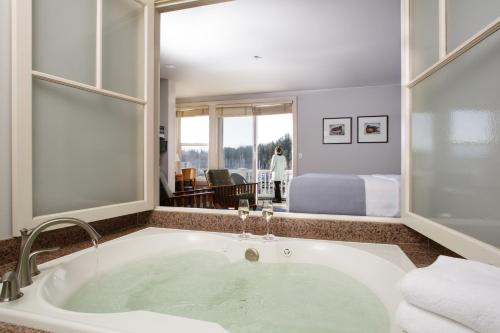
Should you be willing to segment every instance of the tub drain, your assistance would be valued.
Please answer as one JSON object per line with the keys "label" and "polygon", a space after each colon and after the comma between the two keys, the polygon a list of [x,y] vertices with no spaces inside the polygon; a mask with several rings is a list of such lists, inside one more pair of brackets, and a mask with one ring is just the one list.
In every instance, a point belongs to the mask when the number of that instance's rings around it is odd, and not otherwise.
{"label": "tub drain", "polygon": [[258,261],[259,257],[259,253],[256,249],[252,248],[250,248],[245,251],[245,258],[249,261],[254,262]]}
{"label": "tub drain", "polygon": [[283,251],[284,256],[286,257],[290,257],[291,255],[291,250],[287,248],[286,247]]}

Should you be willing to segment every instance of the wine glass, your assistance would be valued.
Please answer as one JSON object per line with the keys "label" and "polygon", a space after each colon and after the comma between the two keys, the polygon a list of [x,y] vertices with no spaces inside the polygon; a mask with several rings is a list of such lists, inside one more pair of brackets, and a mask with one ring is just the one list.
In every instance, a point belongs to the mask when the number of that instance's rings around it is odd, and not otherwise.
{"label": "wine glass", "polygon": [[273,205],[271,201],[264,201],[262,207],[262,214],[266,221],[266,227],[267,231],[265,237],[264,235],[263,239],[268,240],[272,240],[274,239],[274,235],[270,233],[270,222],[273,216]]}
{"label": "wine glass", "polygon": [[240,199],[239,202],[238,209],[238,213],[240,218],[242,222],[242,234],[239,236],[242,238],[247,238],[250,236],[245,232],[246,226],[246,219],[249,215],[249,201],[246,199]]}

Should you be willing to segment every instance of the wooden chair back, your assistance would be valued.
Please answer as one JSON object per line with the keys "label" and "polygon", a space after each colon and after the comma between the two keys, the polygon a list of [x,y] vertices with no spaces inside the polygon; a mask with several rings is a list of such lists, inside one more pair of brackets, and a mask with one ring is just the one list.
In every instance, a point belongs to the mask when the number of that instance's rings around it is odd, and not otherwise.
{"label": "wooden chair back", "polygon": [[191,185],[193,189],[195,189],[196,183],[196,179],[197,169],[195,168],[184,168],[182,170],[183,182],[187,182]]}

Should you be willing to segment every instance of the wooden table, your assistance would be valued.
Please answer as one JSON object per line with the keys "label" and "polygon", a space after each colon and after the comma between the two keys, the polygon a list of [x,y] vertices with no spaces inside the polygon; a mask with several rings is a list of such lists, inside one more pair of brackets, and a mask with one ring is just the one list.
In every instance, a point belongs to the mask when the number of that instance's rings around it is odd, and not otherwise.
{"label": "wooden table", "polygon": [[[184,185],[184,179],[182,173],[176,173],[175,176],[175,191],[183,191],[185,190]],[[195,187],[198,188],[208,187],[208,182],[204,179],[198,179],[197,178]]]}

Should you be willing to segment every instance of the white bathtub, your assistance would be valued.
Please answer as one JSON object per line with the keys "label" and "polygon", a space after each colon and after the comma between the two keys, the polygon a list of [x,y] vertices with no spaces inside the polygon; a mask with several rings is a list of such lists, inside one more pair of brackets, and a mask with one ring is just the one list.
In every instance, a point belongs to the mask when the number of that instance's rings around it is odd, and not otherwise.
{"label": "white bathtub", "polygon": [[[253,248],[259,250],[261,262],[282,262],[318,264],[331,267],[349,275],[370,288],[385,305],[391,321],[390,333],[400,332],[394,321],[394,314],[401,297],[397,289],[397,283],[408,270],[415,267],[399,248],[393,245],[325,241],[283,238],[268,243],[257,236],[243,240],[232,234],[186,231],[158,228],[148,228],[100,245],[98,252],[100,273],[117,267],[131,261],[161,253],[172,254],[195,250],[217,251],[224,254],[230,260],[241,260],[246,249]],[[42,273],[34,279],[34,283],[30,286],[22,289],[24,296],[19,300],[8,303],[0,303],[0,321],[23,325],[56,332],[195,332],[211,333],[226,332],[219,324],[174,316],[144,311],[98,314],[68,311],[60,308],[70,295],[95,276],[96,270],[96,250],[88,249],[40,265]]]}

